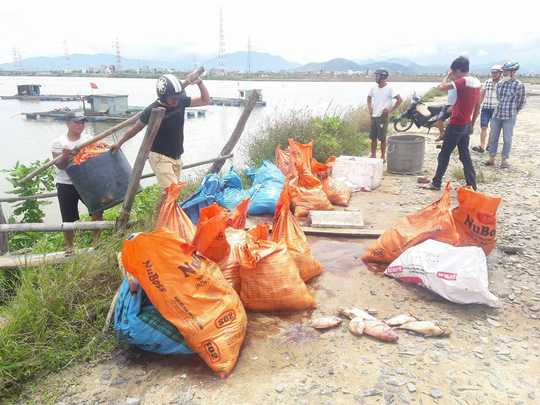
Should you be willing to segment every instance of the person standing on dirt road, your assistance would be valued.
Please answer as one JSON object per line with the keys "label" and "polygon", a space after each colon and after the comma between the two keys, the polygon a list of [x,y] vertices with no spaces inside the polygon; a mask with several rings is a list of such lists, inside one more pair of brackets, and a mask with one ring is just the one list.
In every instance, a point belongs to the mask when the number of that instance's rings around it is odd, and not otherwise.
{"label": "person standing on dirt road", "polygon": [[[87,119],[82,112],[75,112],[71,111],[66,114],[65,120],[68,128],[68,133],[55,139],[51,147],[53,158],[61,157],[55,164],[57,168],[56,179],[56,185],[60,209],[63,222],[75,222],[80,219],[78,209],[78,204],[79,200],[84,202],[73,184],[66,171],[67,167],[72,164],[73,158],[73,149],[77,146],[91,139],[83,133]],[[73,251],[74,235],[74,231],[64,231],[63,234],[66,245],[67,254]],[[93,230],[93,244],[95,248],[98,245],[100,240],[100,230]],[[103,212],[98,212],[91,215],[91,221],[103,221]]]}
{"label": "person standing on dirt road", "polygon": [[443,178],[449,163],[450,157],[455,148],[458,147],[459,158],[463,165],[466,184],[476,190],[476,174],[469,151],[469,138],[480,109],[478,101],[481,85],[480,80],[469,75],[469,59],[462,55],[453,61],[445,77],[438,88],[442,91],[457,89],[457,99],[448,125],[445,131],[441,150],[438,156],[438,163],[436,173],[431,183],[420,187],[429,190],[440,190]]}
{"label": "person standing on dirt road", "polygon": [[[140,132],[149,122],[152,109],[162,107],[166,109],[165,114],[152,145],[148,160],[162,191],[156,202],[155,213],[155,219],[159,214],[161,207],[167,196],[164,189],[179,181],[182,167],[181,155],[183,154],[185,108],[208,105],[211,101],[208,90],[199,76],[190,83],[198,85],[201,97],[188,97],[183,89],[180,80],[172,74],[165,74],[159,78],[156,84],[156,90],[158,99],[145,109],[140,118],[123,136],[118,142],[110,146],[113,154],[127,141]],[[191,75],[187,75],[189,81]]]}
{"label": "person standing on dirt road", "polygon": [[491,69],[492,78],[488,79],[483,83],[479,98],[481,106],[481,124],[480,145],[472,148],[472,150],[483,154],[485,150],[485,142],[487,134],[487,128],[491,120],[494,110],[497,105],[496,86],[500,81],[502,73],[502,65],[494,65]]}
{"label": "person standing on dirt road", "polygon": [[437,118],[437,124],[439,131],[439,137],[434,141],[437,142],[442,141],[444,136],[444,121],[450,117],[452,113],[453,106],[457,98],[457,92],[454,88],[448,91],[447,100],[444,107],[441,110]]}
{"label": "person standing on dirt road", "polygon": [[[371,116],[370,136],[371,142],[371,158],[376,158],[377,140],[381,140],[381,158],[385,163],[386,145],[386,139],[389,116],[400,106],[403,101],[401,97],[396,90],[387,85],[387,79],[389,75],[389,71],[384,68],[378,68],[374,73],[377,85],[371,89],[367,97],[367,103],[369,112]],[[393,107],[390,107],[394,98],[396,101]]]}
{"label": "person standing on dirt road", "polygon": [[503,73],[502,80],[498,83],[496,88],[498,104],[492,116],[491,133],[489,148],[490,157],[484,164],[487,166],[493,166],[495,157],[497,153],[501,128],[503,132],[503,146],[501,154],[501,168],[508,168],[507,160],[509,156],[512,144],[513,132],[517,116],[526,103],[526,96],[525,87],[522,82],[516,79],[515,75],[520,66],[518,62],[508,61],[502,67]]}

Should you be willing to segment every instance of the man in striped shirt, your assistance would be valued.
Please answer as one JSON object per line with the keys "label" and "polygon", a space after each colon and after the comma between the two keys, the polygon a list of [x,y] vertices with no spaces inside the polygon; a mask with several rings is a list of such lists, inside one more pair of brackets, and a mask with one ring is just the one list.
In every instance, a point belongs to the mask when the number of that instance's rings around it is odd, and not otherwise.
{"label": "man in striped shirt", "polygon": [[513,132],[518,112],[524,107],[526,102],[525,91],[525,85],[515,78],[515,74],[519,68],[519,62],[509,61],[503,65],[503,74],[501,82],[498,83],[496,88],[498,104],[492,116],[491,133],[491,137],[489,146],[490,157],[485,163],[486,166],[493,166],[496,154],[497,154],[499,137],[502,129],[503,133],[503,146],[501,154],[501,168],[508,168],[508,160],[512,144]]}
{"label": "man in striped shirt", "polygon": [[477,152],[484,153],[485,143],[487,132],[487,128],[497,105],[496,88],[497,85],[500,81],[502,74],[502,65],[494,65],[491,69],[491,73],[492,77],[484,82],[480,94],[480,102],[482,107],[481,112],[481,123],[480,146],[476,146],[471,149]]}

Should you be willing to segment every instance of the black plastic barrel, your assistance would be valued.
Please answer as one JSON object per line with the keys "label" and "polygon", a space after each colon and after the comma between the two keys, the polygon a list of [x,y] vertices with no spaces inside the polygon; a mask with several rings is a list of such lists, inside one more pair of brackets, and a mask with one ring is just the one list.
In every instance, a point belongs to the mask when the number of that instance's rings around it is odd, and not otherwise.
{"label": "black plastic barrel", "polygon": [[[123,152],[119,149],[114,156],[110,150],[85,161],[78,165],[75,164],[68,167],[66,171],[76,189],[79,193],[90,214],[103,211],[119,204],[123,202],[132,173],[132,169]],[[137,193],[143,190],[139,183]]]}

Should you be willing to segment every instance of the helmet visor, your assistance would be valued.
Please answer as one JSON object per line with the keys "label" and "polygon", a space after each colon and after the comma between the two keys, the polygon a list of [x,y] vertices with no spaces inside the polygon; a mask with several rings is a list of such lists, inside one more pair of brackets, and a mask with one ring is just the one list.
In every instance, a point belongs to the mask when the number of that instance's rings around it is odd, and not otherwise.
{"label": "helmet visor", "polygon": [[168,96],[175,100],[181,100],[185,98],[186,96],[186,95],[185,91],[182,91],[182,92],[174,94],[168,94]]}

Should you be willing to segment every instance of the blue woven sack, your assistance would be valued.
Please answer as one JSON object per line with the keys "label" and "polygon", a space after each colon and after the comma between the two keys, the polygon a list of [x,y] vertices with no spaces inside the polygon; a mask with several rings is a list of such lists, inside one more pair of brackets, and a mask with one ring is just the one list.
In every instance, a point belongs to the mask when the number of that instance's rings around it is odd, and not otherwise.
{"label": "blue woven sack", "polygon": [[163,354],[190,354],[194,353],[187,345],[183,337],[175,326],[166,320],[151,303],[141,286],[134,280],[137,285],[137,295],[131,296],[128,283],[127,275],[124,279],[120,289],[115,309],[115,318],[114,327],[116,335],[118,339],[143,350]]}
{"label": "blue woven sack", "polygon": [[248,215],[265,214],[274,214],[276,205],[284,185],[285,177],[278,167],[269,161],[263,159],[263,163],[259,169],[254,169],[250,167],[246,168],[245,174],[254,181],[251,188],[252,196],[248,211]]}

